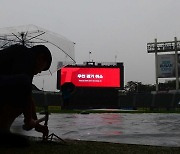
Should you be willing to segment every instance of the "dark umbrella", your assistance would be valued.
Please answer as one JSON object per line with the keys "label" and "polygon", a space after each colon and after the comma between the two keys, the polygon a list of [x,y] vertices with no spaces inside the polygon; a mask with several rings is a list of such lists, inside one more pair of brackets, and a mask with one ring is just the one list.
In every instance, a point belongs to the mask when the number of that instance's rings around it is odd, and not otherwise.
{"label": "dark umbrella", "polygon": [[50,68],[49,71],[43,72],[39,75],[49,74],[50,73],[48,72],[53,73],[58,70],[62,67],[66,65],[75,63],[75,58],[74,47],[75,43],[60,35],[34,25],[24,25],[26,26],[9,27],[0,29],[0,49],[2,49],[14,44],[21,44],[27,47],[33,47],[33,46],[42,44],[49,48],[51,52],[52,56],[52,63]]}

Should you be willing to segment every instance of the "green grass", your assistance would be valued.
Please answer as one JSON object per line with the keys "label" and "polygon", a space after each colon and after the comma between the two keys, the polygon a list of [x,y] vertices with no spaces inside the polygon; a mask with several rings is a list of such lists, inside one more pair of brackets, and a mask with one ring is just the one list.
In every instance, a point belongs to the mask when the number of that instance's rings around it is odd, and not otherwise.
{"label": "green grass", "polygon": [[180,147],[165,147],[153,146],[141,145],[123,144],[103,142],[84,141],[70,140],[66,140],[67,144],[65,145],[55,142],[49,142],[43,143],[45,142],[37,141],[34,140],[30,142],[30,146],[21,148],[0,148],[0,153],[5,154],[56,154],[133,154],[157,154],[179,154],[180,152]]}

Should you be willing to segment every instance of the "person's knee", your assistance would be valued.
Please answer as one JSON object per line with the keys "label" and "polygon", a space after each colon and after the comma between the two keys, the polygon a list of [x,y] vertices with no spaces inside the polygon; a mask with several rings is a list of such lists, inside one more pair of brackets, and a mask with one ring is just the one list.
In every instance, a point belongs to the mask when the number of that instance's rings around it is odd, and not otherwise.
{"label": "person's knee", "polygon": [[[13,106],[20,107],[26,106],[26,103],[31,95],[32,87],[31,79],[26,75],[18,75],[14,77],[14,82],[12,88],[12,92],[9,94],[12,96],[12,98],[6,98],[10,101]],[[12,99],[13,97],[13,100],[12,102]]]}
{"label": "person's knee", "polygon": [[18,86],[18,90],[21,91],[22,94],[25,95],[29,95],[30,94],[32,89],[32,85],[30,77],[26,75],[20,75],[18,79],[18,84],[17,82]]}
{"label": "person's knee", "polygon": [[11,105],[15,107],[22,107],[26,105],[26,103],[30,97],[31,96],[32,88],[32,80],[28,75],[20,74],[16,74],[18,75],[8,76],[3,76],[3,79],[1,83],[1,96],[0,100],[2,103],[0,104],[7,104]]}

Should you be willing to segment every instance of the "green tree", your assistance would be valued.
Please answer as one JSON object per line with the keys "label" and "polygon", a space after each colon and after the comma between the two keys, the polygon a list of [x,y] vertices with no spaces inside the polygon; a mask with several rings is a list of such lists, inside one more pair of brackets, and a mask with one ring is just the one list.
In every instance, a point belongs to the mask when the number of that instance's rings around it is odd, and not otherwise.
{"label": "green tree", "polygon": [[132,81],[131,81],[127,82],[127,84],[125,85],[125,89],[126,93],[133,93],[146,92],[150,92],[155,90],[155,85],[147,84],[143,84],[140,82]]}

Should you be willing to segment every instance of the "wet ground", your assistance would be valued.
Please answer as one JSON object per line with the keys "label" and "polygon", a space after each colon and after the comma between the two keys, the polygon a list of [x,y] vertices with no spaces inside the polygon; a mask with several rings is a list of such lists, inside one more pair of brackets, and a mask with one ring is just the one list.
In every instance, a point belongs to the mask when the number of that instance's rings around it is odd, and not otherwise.
{"label": "wet ground", "polygon": [[[95,141],[100,141],[120,143],[137,144],[150,145],[165,146],[176,147],[180,147],[180,114],[158,114],[154,113],[150,114],[138,114],[116,113],[103,113],[99,114],[51,114],[49,118],[49,122],[48,126],[49,126],[50,133],[54,133],[63,139],[73,139]],[[40,138],[41,134],[34,131],[35,130],[29,131],[23,131],[21,127],[23,123],[23,116],[19,116],[15,121],[12,127],[12,131],[31,136],[36,136]],[[37,116],[41,117],[44,115],[39,115]]]}

